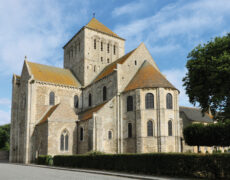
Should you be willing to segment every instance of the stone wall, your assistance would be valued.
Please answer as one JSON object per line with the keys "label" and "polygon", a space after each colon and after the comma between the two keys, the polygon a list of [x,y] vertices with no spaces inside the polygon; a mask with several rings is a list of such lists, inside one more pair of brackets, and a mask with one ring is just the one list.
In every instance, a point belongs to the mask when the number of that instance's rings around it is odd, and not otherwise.
{"label": "stone wall", "polygon": [[8,161],[9,159],[9,152],[7,151],[0,151],[0,161]]}

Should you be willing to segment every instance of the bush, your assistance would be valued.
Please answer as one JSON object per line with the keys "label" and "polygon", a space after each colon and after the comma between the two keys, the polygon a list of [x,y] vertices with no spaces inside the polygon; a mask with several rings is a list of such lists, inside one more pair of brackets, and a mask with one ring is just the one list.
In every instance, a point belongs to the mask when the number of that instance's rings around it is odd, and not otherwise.
{"label": "bush", "polygon": [[37,164],[42,165],[53,165],[53,160],[52,156],[48,155],[40,155],[37,160]]}
{"label": "bush", "polygon": [[91,155],[78,155],[66,156],[60,155],[54,156],[53,161],[55,166],[95,169],[125,172],[139,173],[143,174],[162,175],[186,177],[194,177],[217,178],[230,178],[230,154],[208,154],[204,155],[194,154],[178,154],[170,153],[166,154],[162,153],[158,153],[154,154],[135,154],[97,155],[89,156]]}
{"label": "bush", "polygon": [[215,124],[210,124],[206,125],[202,124],[193,124],[190,126],[186,127],[183,131],[184,137],[186,144],[190,145],[191,146],[221,146],[225,147],[230,146],[230,121],[228,120],[227,122],[227,120],[224,122],[219,122]]}

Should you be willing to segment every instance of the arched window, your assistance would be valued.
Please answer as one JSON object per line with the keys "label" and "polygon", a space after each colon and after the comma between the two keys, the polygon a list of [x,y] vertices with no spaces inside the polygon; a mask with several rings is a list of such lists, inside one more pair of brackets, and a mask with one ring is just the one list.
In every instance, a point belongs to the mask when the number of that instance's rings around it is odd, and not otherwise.
{"label": "arched window", "polygon": [[109,140],[112,139],[112,131],[108,131],[108,138]]}
{"label": "arched window", "polygon": [[96,65],[94,65],[94,72],[96,72]]}
{"label": "arched window", "polygon": [[64,151],[64,135],[62,133],[61,137],[60,142],[61,140],[60,146],[60,150],[63,151]]}
{"label": "arched window", "polygon": [[153,109],[154,107],[154,95],[151,93],[147,93],[145,97],[145,103],[146,109]]}
{"label": "arched window", "polygon": [[101,42],[101,51],[103,51],[103,42]]}
{"label": "arched window", "polygon": [[111,52],[110,51],[110,44],[107,44],[107,53]]}
{"label": "arched window", "polygon": [[92,105],[92,96],[89,92],[88,101],[88,106],[91,107]]}
{"label": "arched window", "polygon": [[68,132],[67,130],[64,130],[61,135],[60,140],[60,150],[63,151],[68,151],[68,147],[69,145],[68,144],[69,140],[68,142],[69,137]]}
{"label": "arched window", "polygon": [[172,136],[172,121],[170,119],[168,122],[168,136]]}
{"label": "arched window", "polygon": [[77,95],[75,95],[74,98],[74,107],[77,108],[78,108],[79,104],[79,99]]}
{"label": "arched window", "polygon": [[150,119],[147,123],[147,136],[153,136],[153,123]]}
{"label": "arched window", "polygon": [[101,57],[101,61],[103,64],[103,57]]}
{"label": "arched window", "polygon": [[83,141],[83,128],[81,126],[80,131],[80,140]]}
{"label": "arched window", "polygon": [[166,97],[166,105],[167,109],[172,109],[172,96],[169,92]]}
{"label": "arched window", "polygon": [[107,63],[111,62],[110,61],[108,57],[107,59]]}
{"label": "arched window", "polygon": [[132,96],[128,96],[127,99],[127,111],[133,111],[133,97]]}
{"label": "arched window", "polygon": [[49,103],[50,105],[54,105],[55,103],[55,93],[54,92],[50,92],[49,97]]}
{"label": "arched window", "polygon": [[96,39],[94,39],[94,49],[96,49]]}
{"label": "arched window", "polygon": [[132,136],[132,123],[128,123],[128,138],[131,138]]}
{"label": "arched window", "polygon": [[114,44],[114,56],[116,53],[116,46]]}
{"label": "arched window", "polygon": [[103,101],[107,100],[107,89],[105,85],[103,88]]}
{"label": "arched window", "polygon": [[135,59],[134,64],[137,65],[137,61]]}

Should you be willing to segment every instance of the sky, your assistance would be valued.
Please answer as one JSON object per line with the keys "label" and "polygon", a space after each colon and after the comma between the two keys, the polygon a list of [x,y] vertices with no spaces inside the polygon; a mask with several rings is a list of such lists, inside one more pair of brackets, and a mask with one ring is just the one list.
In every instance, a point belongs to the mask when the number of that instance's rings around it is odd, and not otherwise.
{"label": "sky", "polygon": [[135,48],[142,42],[144,42],[161,71],[173,85],[180,90],[180,95],[179,104],[185,106],[194,106],[189,101],[182,85],[182,79],[186,73],[186,68],[187,56],[190,51],[199,44],[203,44],[218,36],[226,35],[230,30],[230,0],[124,0],[70,0],[66,1],[60,0],[3,0],[0,4],[0,109],[0,125],[10,123],[12,84],[12,77],[13,73],[20,75],[21,73],[24,57],[27,56],[28,61],[37,62],[43,64],[63,67],[63,47],[79,29],[88,23],[95,13],[96,18],[105,25],[121,37],[126,39],[125,51],[126,53]]}

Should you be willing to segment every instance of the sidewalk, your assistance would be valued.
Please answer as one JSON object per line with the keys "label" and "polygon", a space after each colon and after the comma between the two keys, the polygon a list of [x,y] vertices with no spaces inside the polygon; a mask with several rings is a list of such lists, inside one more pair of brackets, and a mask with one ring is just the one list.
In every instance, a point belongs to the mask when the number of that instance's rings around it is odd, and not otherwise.
{"label": "sidewalk", "polygon": [[78,172],[89,173],[103,175],[107,175],[121,177],[134,179],[149,180],[193,180],[190,178],[184,178],[166,177],[161,177],[146,175],[133,174],[125,173],[114,172],[108,171],[98,170],[84,169],[72,168],[68,168],[53,166],[40,165],[34,164],[24,164],[14,163],[12,164],[27,166],[37,167],[42,168],[46,168],[59,170],[72,171]]}

